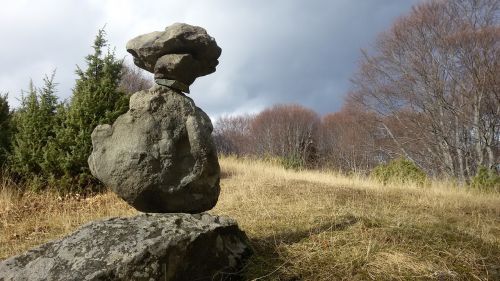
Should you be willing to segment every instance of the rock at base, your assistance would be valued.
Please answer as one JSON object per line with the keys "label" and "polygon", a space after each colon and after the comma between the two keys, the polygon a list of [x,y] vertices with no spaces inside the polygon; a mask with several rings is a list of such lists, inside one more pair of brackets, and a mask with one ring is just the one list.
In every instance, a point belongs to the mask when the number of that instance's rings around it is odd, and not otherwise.
{"label": "rock at base", "polygon": [[248,244],[248,240],[244,232],[239,229],[235,221],[229,218],[203,214],[143,214],[130,218],[114,218],[88,223],[67,237],[44,244],[25,253],[0,262],[0,281],[20,281],[83,280],[91,281],[104,280],[112,281],[125,280],[151,281],[158,280],[241,280],[240,273],[252,251]]}

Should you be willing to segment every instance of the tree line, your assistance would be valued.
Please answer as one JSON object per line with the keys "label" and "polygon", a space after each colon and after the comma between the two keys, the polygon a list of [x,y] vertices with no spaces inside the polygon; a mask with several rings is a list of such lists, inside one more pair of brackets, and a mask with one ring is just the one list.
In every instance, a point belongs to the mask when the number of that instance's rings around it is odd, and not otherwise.
{"label": "tree line", "polygon": [[85,57],[85,70],[77,66],[76,72],[77,77],[70,101],[59,101],[57,95],[57,84],[55,80],[55,71],[43,79],[43,86],[39,88],[30,82],[28,90],[23,92],[20,106],[13,110],[9,108],[6,94],[0,95],[0,164],[2,177],[8,177],[16,182],[20,182],[22,187],[38,190],[48,187],[54,187],[60,191],[91,191],[101,188],[100,184],[90,173],[87,162],[92,148],[90,135],[97,124],[111,123],[121,114],[128,110],[129,95],[138,90],[149,88],[153,83],[141,75],[140,71],[125,64],[123,59],[118,59],[108,47],[104,31],[100,29],[93,44],[93,53]]}
{"label": "tree line", "polygon": [[216,124],[216,137],[220,151],[233,154],[270,155],[281,157],[305,166],[327,166],[345,171],[366,172],[393,159],[405,158],[431,176],[444,176],[468,183],[480,172],[497,179],[500,168],[500,0],[431,0],[415,6],[409,14],[401,18],[388,30],[379,36],[372,50],[363,52],[358,70],[352,79],[352,90],[348,95],[341,111],[321,117],[313,111],[297,105],[284,105],[272,107],[254,116],[237,116],[221,118]]}
{"label": "tree line", "polygon": [[392,156],[388,151],[391,146],[391,141],[376,123],[373,114],[369,113],[352,103],[348,103],[338,112],[328,114],[322,117],[314,111],[297,104],[281,105],[275,105],[255,115],[228,116],[219,118],[214,124],[214,137],[219,153],[239,156],[276,157],[282,160],[285,165],[292,167],[317,168],[326,167],[348,172],[366,173],[379,164],[390,160]]}

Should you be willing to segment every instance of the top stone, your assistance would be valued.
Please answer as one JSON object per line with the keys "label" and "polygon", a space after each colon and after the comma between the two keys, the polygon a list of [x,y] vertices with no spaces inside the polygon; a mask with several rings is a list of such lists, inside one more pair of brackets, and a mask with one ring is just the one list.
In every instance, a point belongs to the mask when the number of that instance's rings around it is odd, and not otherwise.
{"label": "top stone", "polygon": [[157,31],[141,35],[130,40],[126,45],[127,51],[133,55],[135,64],[139,67],[155,74],[156,81],[168,80],[172,80],[185,87],[178,89],[187,92],[185,88],[192,84],[197,77],[214,73],[218,64],[218,59],[221,54],[221,49],[216,43],[215,39],[209,35],[203,27],[193,26],[182,23],[176,23],[165,28],[165,31]]}

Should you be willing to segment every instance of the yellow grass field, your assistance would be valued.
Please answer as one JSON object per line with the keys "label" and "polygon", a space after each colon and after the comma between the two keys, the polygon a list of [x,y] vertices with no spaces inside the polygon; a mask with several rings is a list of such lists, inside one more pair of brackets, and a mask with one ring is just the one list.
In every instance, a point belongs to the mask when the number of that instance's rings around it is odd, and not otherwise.
{"label": "yellow grass field", "polygon": [[[210,212],[235,218],[249,237],[255,252],[247,267],[246,280],[500,280],[500,194],[475,192],[444,183],[432,183],[429,187],[406,186],[383,186],[367,179],[343,176],[330,172],[286,170],[275,164],[253,160],[225,157],[220,160],[223,173],[221,182],[222,190],[217,207]],[[137,213],[111,192],[83,199],[75,195],[63,198],[51,193],[17,195],[5,187],[10,183],[0,183],[0,259],[17,254],[43,242],[63,236],[88,221],[111,216],[129,216]]]}

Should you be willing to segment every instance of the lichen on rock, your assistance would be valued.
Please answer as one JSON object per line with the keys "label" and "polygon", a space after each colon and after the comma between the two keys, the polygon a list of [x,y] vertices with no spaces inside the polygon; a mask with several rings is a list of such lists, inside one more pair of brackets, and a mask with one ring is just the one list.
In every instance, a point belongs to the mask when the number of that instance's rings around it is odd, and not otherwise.
{"label": "lichen on rock", "polygon": [[195,280],[238,280],[242,267],[252,252],[248,245],[248,240],[244,232],[239,229],[235,221],[229,218],[203,214],[143,214],[130,218],[114,218],[88,223],[67,237],[44,244],[25,253],[0,262],[0,281],[45,281],[76,280],[99,281],[105,280],[122,281],[135,280],[139,281],[162,280],[172,281]]}

